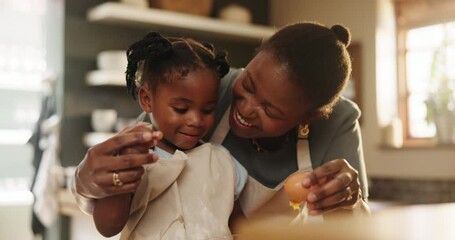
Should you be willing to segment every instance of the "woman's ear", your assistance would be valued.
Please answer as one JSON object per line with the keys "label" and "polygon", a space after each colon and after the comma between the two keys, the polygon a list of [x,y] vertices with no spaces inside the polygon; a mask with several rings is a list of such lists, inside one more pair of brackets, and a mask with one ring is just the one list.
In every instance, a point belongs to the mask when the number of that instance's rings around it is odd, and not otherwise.
{"label": "woman's ear", "polygon": [[152,112],[153,108],[153,96],[151,92],[149,91],[147,87],[141,86],[143,87],[140,87],[138,95],[139,97],[139,103],[144,112]]}

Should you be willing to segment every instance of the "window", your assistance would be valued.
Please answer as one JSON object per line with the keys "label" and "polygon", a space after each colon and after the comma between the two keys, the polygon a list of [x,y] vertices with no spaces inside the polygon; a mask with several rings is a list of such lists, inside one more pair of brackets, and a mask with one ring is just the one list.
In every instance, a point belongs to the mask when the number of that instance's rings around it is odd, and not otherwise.
{"label": "window", "polygon": [[[441,0],[437,1],[421,0],[396,0],[398,35],[398,71],[400,111],[400,115],[404,123],[405,145],[431,145],[436,136],[439,143],[454,143],[454,130],[453,130],[455,95],[455,43],[455,1]],[[439,124],[445,121],[446,129],[442,130]]]}
{"label": "window", "polygon": [[44,19],[46,0],[28,0],[24,1],[10,0],[0,0],[0,28],[2,32],[0,40],[0,106],[1,110],[0,121],[0,153],[2,157],[0,163],[0,205],[11,200],[12,194],[10,190],[27,189],[33,173],[32,162],[33,152],[31,146],[27,145],[27,141],[30,137],[35,124],[39,116],[41,95],[42,95],[42,79],[47,68],[46,59],[45,23]]}
{"label": "window", "polygon": [[0,144],[25,144],[38,117],[40,100],[39,99],[42,87],[41,80],[46,69],[46,60],[44,23],[43,19],[44,9],[43,10],[44,1],[0,1],[0,25],[1,29],[5,29],[8,34],[3,34],[0,40],[0,91],[2,111],[2,116],[0,119]]}

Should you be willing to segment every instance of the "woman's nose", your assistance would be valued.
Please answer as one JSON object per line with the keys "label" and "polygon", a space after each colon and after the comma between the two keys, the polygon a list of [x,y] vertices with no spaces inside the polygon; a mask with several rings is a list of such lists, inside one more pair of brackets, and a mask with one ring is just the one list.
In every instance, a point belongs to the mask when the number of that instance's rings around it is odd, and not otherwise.
{"label": "woman's nose", "polygon": [[249,98],[245,98],[241,103],[239,109],[240,114],[244,117],[248,118],[252,118],[256,117],[257,111],[258,110],[260,106],[258,102],[253,99]]}

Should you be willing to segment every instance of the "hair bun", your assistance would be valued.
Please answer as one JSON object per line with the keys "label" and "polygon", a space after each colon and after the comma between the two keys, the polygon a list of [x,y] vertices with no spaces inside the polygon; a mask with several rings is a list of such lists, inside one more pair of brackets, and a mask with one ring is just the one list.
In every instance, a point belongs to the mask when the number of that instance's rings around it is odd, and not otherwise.
{"label": "hair bun", "polygon": [[351,39],[351,35],[349,30],[345,27],[341,25],[335,25],[331,27],[331,29],[336,35],[339,40],[347,47],[349,46]]}

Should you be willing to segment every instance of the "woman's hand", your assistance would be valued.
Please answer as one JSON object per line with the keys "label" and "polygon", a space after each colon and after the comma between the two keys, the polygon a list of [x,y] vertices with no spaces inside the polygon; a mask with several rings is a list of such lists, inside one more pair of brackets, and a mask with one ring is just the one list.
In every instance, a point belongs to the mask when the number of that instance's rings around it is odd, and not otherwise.
{"label": "woman's hand", "polygon": [[[83,196],[89,198],[102,198],[118,194],[132,192],[138,187],[141,177],[144,172],[142,165],[154,162],[159,158],[155,153],[149,153],[149,148],[157,144],[157,142],[162,136],[162,132],[155,132],[149,127],[142,122],[131,127],[126,128],[111,138],[90,148],[85,157],[78,167],[75,175],[76,191]],[[116,184],[116,176],[118,180]]]}
{"label": "woman's hand", "polygon": [[312,215],[316,215],[329,212],[341,208],[353,208],[361,197],[360,183],[358,177],[358,173],[345,159],[337,159],[326,163],[316,169],[303,180],[303,185],[306,187],[315,186],[308,195],[307,199],[309,212]]}

